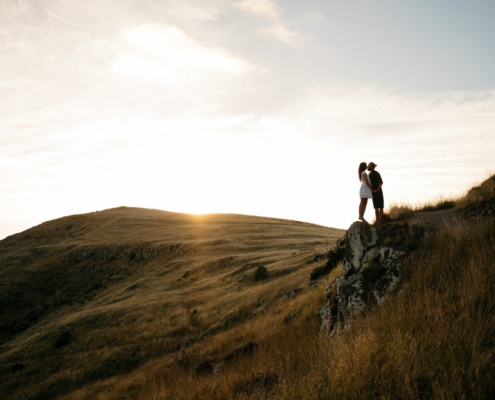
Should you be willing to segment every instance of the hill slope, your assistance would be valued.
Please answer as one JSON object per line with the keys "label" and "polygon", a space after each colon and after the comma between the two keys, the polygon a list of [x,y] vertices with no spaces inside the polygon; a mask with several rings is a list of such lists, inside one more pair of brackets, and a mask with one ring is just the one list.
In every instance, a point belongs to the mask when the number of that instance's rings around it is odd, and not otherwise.
{"label": "hill slope", "polygon": [[197,341],[253,319],[274,307],[284,299],[285,293],[297,287],[305,288],[311,270],[326,263],[324,255],[344,231],[299,222],[237,215],[194,216],[154,210],[121,207],[100,212],[66,217],[48,222],[0,241],[0,371],[4,377],[0,387],[1,398],[54,398],[96,381],[132,371],[151,360],[173,354]]}

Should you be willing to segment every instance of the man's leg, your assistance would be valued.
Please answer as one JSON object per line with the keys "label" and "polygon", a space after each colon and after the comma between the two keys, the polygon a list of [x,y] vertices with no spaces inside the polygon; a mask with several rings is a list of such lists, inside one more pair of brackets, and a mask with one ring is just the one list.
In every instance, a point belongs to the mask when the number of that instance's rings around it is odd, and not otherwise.
{"label": "man's leg", "polygon": [[377,225],[381,225],[383,214],[383,208],[381,208],[376,211],[378,211],[377,215],[378,213],[377,221]]}
{"label": "man's leg", "polygon": [[382,221],[384,204],[383,198],[383,194],[381,192],[373,195],[373,203],[375,210],[375,221],[374,226],[380,226]]}

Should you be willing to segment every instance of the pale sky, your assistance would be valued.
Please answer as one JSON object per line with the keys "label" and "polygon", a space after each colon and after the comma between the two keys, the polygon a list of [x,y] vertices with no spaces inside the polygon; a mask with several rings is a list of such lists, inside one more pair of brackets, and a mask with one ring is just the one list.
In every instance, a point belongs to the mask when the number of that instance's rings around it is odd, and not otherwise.
{"label": "pale sky", "polygon": [[[493,172],[491,158],[495,144],[495,2],[490,0],[325,0],[0,0],[0,239],[55,218],[121,206],[131,206],[192,213],[237,213],[297,220],[346,229],[358,217],[358,164],[374,160],[383,179],[386,207],[394,202],[416,204],[441,197],[458,196]],[[365,215],[369,221],[374,217],[371,203]]]}

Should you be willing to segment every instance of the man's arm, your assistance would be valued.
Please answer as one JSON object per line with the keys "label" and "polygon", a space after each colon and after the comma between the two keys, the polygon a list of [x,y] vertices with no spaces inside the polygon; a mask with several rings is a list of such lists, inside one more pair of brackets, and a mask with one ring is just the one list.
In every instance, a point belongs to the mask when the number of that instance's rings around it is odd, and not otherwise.
{"label": "man's arm", "polygon": [[378,172],[376,172],[377,176],[375,177],[377,177],[378,185],[376,189],[372,191],[374,192],[378,192],[380,191],[383,184],[383,182],[381,176]]}

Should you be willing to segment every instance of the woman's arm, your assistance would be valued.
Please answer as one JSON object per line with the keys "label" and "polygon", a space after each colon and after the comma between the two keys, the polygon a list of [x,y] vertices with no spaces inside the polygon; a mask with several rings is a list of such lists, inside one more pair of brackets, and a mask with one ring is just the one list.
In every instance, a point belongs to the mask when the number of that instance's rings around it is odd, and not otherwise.
{"label": "woman's arm", "polygon": [[365,183],[370,189],[370,190],[374,191],[373,190],[369,181],[368,175],[367,174],[363,174],[363,178]]}

